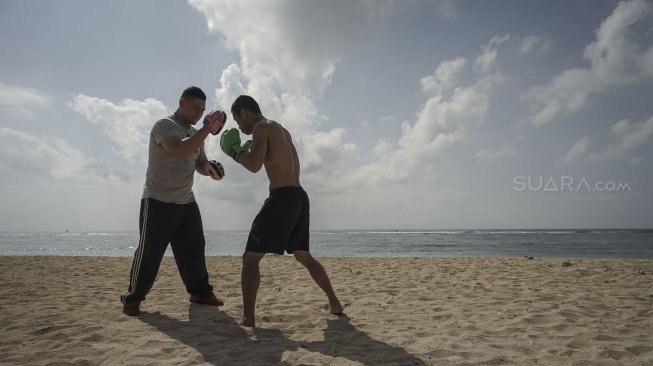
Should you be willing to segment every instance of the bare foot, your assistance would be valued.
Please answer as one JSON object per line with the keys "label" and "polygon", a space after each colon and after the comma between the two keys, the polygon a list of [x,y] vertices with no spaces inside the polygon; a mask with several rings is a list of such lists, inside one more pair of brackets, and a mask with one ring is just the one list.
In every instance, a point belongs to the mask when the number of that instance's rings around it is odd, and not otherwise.
{"label": "bare foot", "polygon": [[237,324],[240,326],[254,328],[255,326],[255,321],[251,321],[246,319],[247,318],[242,318],[242,319],[237,321]]}
{"label": "bare foot", "polygon": [[329,312],[334,315],[342,315],[346,306],[350,304],[343,304],[339,302],[336,304],[330,304],[329,307]]}

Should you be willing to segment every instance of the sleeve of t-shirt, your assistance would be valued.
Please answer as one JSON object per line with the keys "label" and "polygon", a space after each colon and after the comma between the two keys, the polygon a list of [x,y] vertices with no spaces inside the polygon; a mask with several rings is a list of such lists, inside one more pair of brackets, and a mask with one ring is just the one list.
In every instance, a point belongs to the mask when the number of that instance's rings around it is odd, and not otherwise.
{"label": "sleeve of t-shirt", "polygon": [[164,140],[172,136],[180,136],[178,128],[174,122],[168,119],[163,119],[156,122],[152,129],[152,134],[157,144],[160,144],[162,140]]}

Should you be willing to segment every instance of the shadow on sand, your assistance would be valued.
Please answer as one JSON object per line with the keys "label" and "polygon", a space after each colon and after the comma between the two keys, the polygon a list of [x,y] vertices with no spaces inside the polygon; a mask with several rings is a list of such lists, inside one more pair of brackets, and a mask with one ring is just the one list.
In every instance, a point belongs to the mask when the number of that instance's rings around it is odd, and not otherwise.
{"label": "shadow on sand", "polygon": [[324,332],[324,341],[306,342],[289,340],[279,329],[257,328],[253,330],[240,327],[231,317],[213,307],[191,304],[189,310],[189,321],[179,320],[160,313],[141,313],[139,319],[172,338],[197,350],[203,357],[202,361],[215,365],[261,365],[265,364],[290,365],[282,360],[284,351],[296,351],[300,348],[327,356],[332,359],[337,357],[367,365],[426,365],[422,360],[402,349],[374,339],[354,327],[346,316],[327,321],[328,325]]}

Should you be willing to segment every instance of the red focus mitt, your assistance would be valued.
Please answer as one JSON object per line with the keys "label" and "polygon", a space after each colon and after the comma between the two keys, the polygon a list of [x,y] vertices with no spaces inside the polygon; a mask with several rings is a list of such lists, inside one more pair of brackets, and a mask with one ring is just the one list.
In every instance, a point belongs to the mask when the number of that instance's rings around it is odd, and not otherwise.
{"label": "red focus mitt", "polygon": [[212,161],[206,161],[204,165],[205,171],[212,179],[217,180],[221,180],[225,175],[224,169],[221,163],[218,162],[214,160],[210,160]]}

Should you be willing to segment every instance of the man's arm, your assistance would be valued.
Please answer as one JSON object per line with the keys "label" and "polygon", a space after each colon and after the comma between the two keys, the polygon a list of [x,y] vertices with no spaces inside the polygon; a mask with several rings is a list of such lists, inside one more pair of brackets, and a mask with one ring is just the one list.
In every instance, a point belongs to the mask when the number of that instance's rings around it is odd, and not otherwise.
{"label": "man's arm", "polygon": [[202,175],[209,176],[209,174],[206,170],[205,164],[208,160],[208,159],[203,151],[201,151],[197,158],[195,162],[195,171]]}
{"label": "man's arm", "polygon": [[[162,140],[160,144],[164,149],[176,158],[183,159],[187,157],[201,145],[208,135],[210,131],[208,127],[205,126],[200,129],[192,136],[183,140],[178,136],[173,136],[169,138]],[[204,156],[205,160],[206,156]]]}
{"label": "man's arm", "polygon": [[259,124],[255,126],[252,135],[252,143],[249,152],[245,152],[240,155],[238,162],[251,172],[255,173],[259,171],[263,165],[267,154],[268,144],[268,138],[271,126],[267,124]]}

